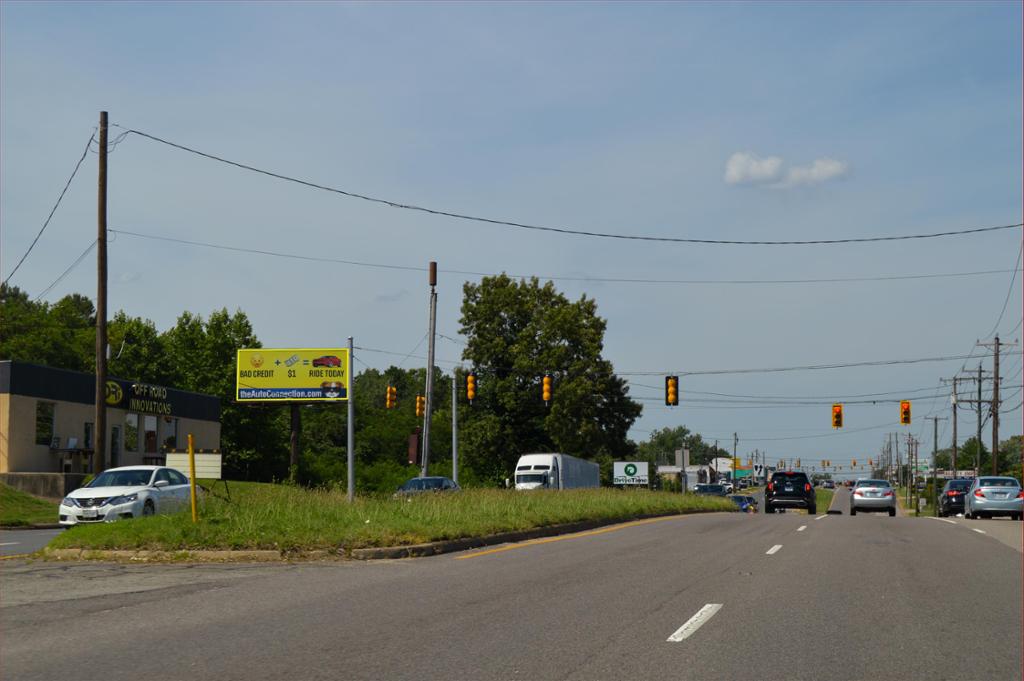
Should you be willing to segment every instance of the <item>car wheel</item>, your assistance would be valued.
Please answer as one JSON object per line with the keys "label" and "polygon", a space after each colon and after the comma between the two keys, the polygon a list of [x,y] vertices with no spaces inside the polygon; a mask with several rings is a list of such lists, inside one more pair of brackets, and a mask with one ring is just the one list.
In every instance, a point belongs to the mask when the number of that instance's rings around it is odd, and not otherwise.
{"label": "car wheel", "polygon": [[857,512],[855,507],[851,505],[850,510],[850,515],[852,516],[856,516]]}
{"label": "car wheel", "polygon": [[774,513],[774,510],[769,503],[766,502],[764,506],[764,511],[766,514],[770,514]]}
{"label": "car wheel", "polygon": [[964,514],[963,512],[963,517],[966,519],[973,519],[973,516],[967,508],[965,506]]}
{"label": "car wheel", "polygon": [[816,506],[810,506],[808,509],[808,514],[811,515],[817,515]]}
{"label": "car wheel", "polygon": [[890,508],[888,512],[890,517],[894,517],[896,516],[896,512],[895,508]]}
{"label": "car wheel", "polygon": [[1016,515],[1016,519],[1017,521],[1021,521],[1024,520],[1024,513],[1019,513],[1017,514]]}
{"label": "car wheel", "polygon": [[155,506],[151,500],[146,500],[142,512],[142,516],[151,516],[155,514]]}

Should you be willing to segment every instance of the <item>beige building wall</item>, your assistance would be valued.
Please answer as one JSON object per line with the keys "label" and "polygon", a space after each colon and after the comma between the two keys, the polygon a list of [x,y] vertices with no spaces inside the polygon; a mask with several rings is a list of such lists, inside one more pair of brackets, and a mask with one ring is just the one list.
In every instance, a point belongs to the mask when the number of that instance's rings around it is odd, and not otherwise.
{"label": "beige building wall", "polygon": [[10,395],[6,393],[0,393],[0,472],[9,471],[8,462],[10,447],[10,416],[9,411]]}

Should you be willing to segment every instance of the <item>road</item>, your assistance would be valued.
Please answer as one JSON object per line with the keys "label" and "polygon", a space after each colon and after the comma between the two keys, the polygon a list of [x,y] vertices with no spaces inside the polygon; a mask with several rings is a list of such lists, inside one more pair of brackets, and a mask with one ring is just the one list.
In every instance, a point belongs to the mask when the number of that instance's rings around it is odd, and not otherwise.
{"label": "road", "polygon": [[45,530],[0,530],[0,556],[8,556],[32,553],[44,547],[54,537],[61,533],[62,529],[47,529]]}
{"label": "road", "polygon": [[963,526],[922,519],[876,515],[789,514],[715,514],[656,520],[565,537],[421,559],[293,565],[124,565],[4,561],[0,649],[6,678],[22,680],[68,678],[136,679],[144,666],[147,679],[215,678],[222,679],[740,679],[758,677],[814,680],[947,679],[988,681],[1021,678],[1021,552]]}

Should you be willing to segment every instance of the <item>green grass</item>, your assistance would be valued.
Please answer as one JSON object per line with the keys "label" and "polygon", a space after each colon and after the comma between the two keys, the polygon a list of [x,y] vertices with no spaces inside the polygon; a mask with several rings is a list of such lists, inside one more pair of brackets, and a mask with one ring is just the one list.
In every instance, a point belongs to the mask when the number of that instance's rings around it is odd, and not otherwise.
{"label": "green grass", "polygon": [[56,502],[41,499],[15,489],[0,482],[0,526],[26,526],[36,524],[52,524],[57,522],[58,506]]}
{"label": "green grass", "polygon": [[[897,502],[906,515],[911,516],[915,516],[913,504],[907,504],[907,490],[906,486],[896,488],[897,496]],[[926,504],[921,507],[920,516],[932,515],[932,509],[931,498],[926,498]],[[926,491],[921,491],[920,494],[923,499],[926,495]],[[917,496],[912,500],[916,502]]]}
{"label": "green grass", "polygon": [[831,505],[834,494],[833,490],[821,488],[815,488],[816,500],[816,509],[818,514],[825,514]]}
{"label": "green grass", "polygon": [[306,489],[281,485],[231,482],[231,502],[208,494],[202,504],[199,524],[192,524],[189,512],[77,527],[52,540],[51,548],[182,550],[213,549],[257,549],[302,550],[395,546],[521,530],[584,520],[626,520],[644,515],[738,510],[729,499],[657,492],[604,489],[588,490],[517,492],[506,490],[470,490],[449,494],[426,494],[401,500],[385,496],[360,497],[349,505],[343,491]]}

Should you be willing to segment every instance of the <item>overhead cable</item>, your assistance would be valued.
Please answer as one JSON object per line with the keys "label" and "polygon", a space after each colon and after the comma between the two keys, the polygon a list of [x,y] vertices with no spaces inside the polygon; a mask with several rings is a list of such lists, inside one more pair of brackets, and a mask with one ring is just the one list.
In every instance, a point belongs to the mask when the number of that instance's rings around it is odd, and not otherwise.
{"label": "overhead cable", "polygon": [[795,245],[822,245],[926,239],[995,231],[1021,227],[1021,223],[919,234],[833,239],[805,240],[754,241],[686,238],[600,232],[530,224],[501,219],[485,217],[426,207],[399,201],[372,196],[297,178],[232,160],[167,140],[145,132],[114,124],[118,128],[147,139],[202,157],[262,175],[308,187],[394,208],[499,226],[529,230],[590,237],[639,241],[718,245],[767,245],[772,246]]}

